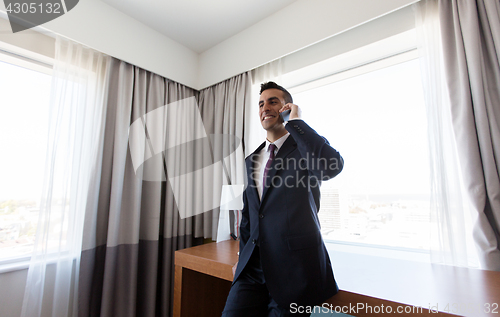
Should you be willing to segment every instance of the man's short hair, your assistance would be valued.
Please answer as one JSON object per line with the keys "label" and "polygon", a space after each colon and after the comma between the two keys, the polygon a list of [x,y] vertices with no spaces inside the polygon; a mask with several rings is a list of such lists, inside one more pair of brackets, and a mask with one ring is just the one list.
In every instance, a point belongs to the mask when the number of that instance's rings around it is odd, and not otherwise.
{"label": "man's short hair", "polygon": [[293,103],[293,99],[290,93],[283,87],[275,83],[275,82],[270,81],[261,84],[260,94],[262,94],[262,92],[268,89],[276,89],[280,90],[284,93],[284,97],[285,103]]}

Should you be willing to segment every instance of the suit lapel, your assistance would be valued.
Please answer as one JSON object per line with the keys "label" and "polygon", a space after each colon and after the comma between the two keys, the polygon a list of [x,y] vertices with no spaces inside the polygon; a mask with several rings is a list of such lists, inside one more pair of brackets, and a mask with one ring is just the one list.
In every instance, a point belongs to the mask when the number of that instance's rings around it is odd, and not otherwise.
{"label": "suit lapel", "polygon": [[[257,175],[258,170],[257,172],[254,162],[256,162],[257,161],[255,156],[263,149],[266,143],[267,142],[264,142],[251,154],[246,162],[246,167],[248,172],[249,170],[249,175]],[[260,205],[260,200],[257,188],[255,181],[253,177],[248,177],[248,185],[254,192],[253,194],[258,198]]]}
{"label": "suit lapel", "polygon": [[279,163],[284,164],[284,158],[289,155],[289,153],[296,149],[297,145],[295,141],[290,134],[278,152],[275,158],[267,175],[267,178],[270,184],[264,188],[263,187],[263,192],[261,202],[263,202],[265,198],[267,193],[272,186],[272,179],[278,172],[275,165]]}

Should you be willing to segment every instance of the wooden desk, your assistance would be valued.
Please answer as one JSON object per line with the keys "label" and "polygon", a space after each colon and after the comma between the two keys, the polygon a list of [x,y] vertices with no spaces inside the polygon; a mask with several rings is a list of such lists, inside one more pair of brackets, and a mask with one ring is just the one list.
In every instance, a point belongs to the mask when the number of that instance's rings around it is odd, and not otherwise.
{"label": "wooden desk", "polygon": [[[414,316],[450,316],[442,311],[468,316],[500,316],[500,272],[485,271],[380,258],[339,252],[331,256],[336,278],[341,288],[340,292],[324,303],[324,307],[341,310],[350,315],[359,316],[385,316],[380,310],[383,306],[384,312],[391,310],[393,315]],[[238,243],[234,241],[225,241],[220,243],[211,243],[182,250],[175,251],[174,316],[220,316],[232,281],[232,266],[237,262]],[[357,310],[348,309],[362,304],[365,308]],[[411,305],[423,307],[425,309],[416,309]],[[488,306],[491,313],[484,313]],[[397,314],[398,309],[407,313]],[[371,311],[366,306],[371,306]]]}
{"label": "wooden desk", "polygon": [[237,253],[239,250],[238,242],[229,240],[218,243],[211,243],[181,250],[175,252],[174,311],[174,316],[177,317],[183,316],[187,317],[196,316],[216,316],[220,317],[233,279],[232,270],[232,266],[236,263],[238,258]]}

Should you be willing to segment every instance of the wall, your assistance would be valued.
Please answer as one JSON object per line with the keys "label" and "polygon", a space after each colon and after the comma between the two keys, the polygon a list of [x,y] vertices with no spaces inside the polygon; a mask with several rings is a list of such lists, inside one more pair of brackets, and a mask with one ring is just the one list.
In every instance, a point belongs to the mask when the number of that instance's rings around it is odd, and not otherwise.
{"label": "wall", "polygon": [[[64,36],[97,50],[181,83],[190,87],[196,87],[198,67],[198,54],[172,40],[106,4],[98,0],[81,0],[75,8],[64,15],[42,25],[40,29],[44,29]],[[0,4],[0,11],[5,11],[3,0]]]}
{"label": "wall", "polygon": [[8,272],[0,273],[0,317],[15,317],[20,316],[21,312],[25,286],[27,275],[27,268],[22,270],[17,270]]}
{"label": "wall", "polygon": [[[199,55],[108,5],[98,0],[81,0],[75,8],[63,16],[44,24],[43,28],[62,35],[100,51],[193,88],[200,89],[210,86],[231,77],[341,33],[415,2],[419,0],[385,0],[381,1],[365,0],[299,0],[252,26]],[[0,11],[5,11],[3,0],[0,4]]]}
{"label": "wall", "polygon": [[[315,44],[406,6],[419,0],[386,0],[382,1],[364,0],[299,0],[216,46],[200,54],[198,87],[206,87],[248,70],[262,65]],[[373,32],[368,31],[367,36],[373,35]]]}
{"label": "wall", "polygon": [[[401,9],[379,18],[366,23],[336,36],[332,37],[286,56],[282,58],[283,66],[283,73],[289,73],[311,65],[325,61],[330,58],[340,55],[402,33],[415,28],[415,20],[413,11],[410,5]],[[320,76],[327,75],[322,73]]]}
{"label": "wall", "polygon": [[[28,265],[24,265],[22,269],[19,269],[0,273],[0,317],[17,317],[21,315],[23,298],[24,298],[25,287],[28,271],[25,267]],[[55,286],[56,266],[48,263],[46,270],[44,294],[45,296],[42,306],[41,316],[52,316],[52,309],[53,299],[52,294],[54,294]]]}

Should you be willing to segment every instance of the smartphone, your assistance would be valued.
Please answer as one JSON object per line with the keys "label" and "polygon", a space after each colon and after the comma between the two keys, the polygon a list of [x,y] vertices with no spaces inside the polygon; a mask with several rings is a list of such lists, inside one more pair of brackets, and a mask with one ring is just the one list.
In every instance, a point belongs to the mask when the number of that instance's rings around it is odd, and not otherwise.
{"label": "smartphone", "polygon": [[281,112],[280,115],[282,118],[284,122],[288,122],[289,120],[291,110],[288,110]]}

